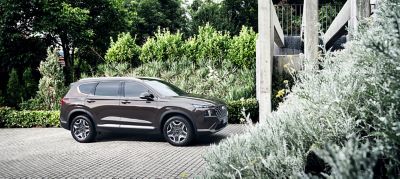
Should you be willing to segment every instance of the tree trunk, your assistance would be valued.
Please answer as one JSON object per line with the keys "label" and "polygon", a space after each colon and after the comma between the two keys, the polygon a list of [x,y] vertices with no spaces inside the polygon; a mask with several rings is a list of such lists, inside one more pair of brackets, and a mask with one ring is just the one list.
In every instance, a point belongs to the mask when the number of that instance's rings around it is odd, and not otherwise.
{"label": "tree trunk", "polygon": [[70,49],[69,45],[69,41],[66,35],[62,35],[61,37],[61,41],[64,54],[64,56],[65,66],[63,70],[64,72],[65,81],[65,85],[68,86],[72,81],[71,82],[72,76],[72,72],[71,68],[73,64],[72,65],[70,55],[69,53]]}

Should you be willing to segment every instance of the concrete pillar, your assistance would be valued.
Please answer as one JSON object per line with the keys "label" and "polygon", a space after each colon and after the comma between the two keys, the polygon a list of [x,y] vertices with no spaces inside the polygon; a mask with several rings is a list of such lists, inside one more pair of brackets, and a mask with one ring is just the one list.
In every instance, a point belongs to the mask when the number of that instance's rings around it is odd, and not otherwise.
{"label": "concrete pillar", "polygon": [[350,31],[349,36],[351,40],[351,33],[355,31],[357,31],[358,25],[359,24],[358,22],[363,19],[369,16],[371,12],[370,11],[370,0],[348,0],[351,2],[350,5],[350,12],[349,29]]}
{"label": "concrete pillar", "polygon": [[273,63],[274,43],[274,28],[272,14],[272,9],[273,7],[272,0],[258,0],[258,35],[256,53],[256,81],[257,97],[259,104],[259,118],[260,122],[264,122],[267,120],[267,116],[271,114],[272,80]]}
{"label": "concrete pillar", "polygon": [[318,4],[318,0],[304,0],[304,12],[303,10],[304,16],[304,39],[304,52],[306,59],[317,59],[318,55],[319,36],[319,32]]}

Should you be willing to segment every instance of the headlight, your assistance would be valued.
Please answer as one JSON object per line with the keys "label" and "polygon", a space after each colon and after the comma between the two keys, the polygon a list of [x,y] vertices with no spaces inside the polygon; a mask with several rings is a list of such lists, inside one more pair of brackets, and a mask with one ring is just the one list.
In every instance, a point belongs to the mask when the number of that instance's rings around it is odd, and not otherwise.
{"label": "headlight", "polygon": [[210,105],[194,104],[192,104],[195,109],[197,110],[204,111],[204,116],[208,117],[212,116],[216,116],[216,112],[214,108],[214,106]]}
{"label": "headlight", "polygon": [[199,109],[207,109],[213,107],[210,105],[196,104],[192,104],[194,108]]}

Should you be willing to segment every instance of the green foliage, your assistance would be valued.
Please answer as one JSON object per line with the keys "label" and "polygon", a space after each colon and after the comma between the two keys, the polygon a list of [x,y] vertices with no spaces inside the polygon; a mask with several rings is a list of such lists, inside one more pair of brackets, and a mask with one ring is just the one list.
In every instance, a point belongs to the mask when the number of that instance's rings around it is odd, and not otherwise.
{"label": "green foliage", "polygon": [[48,56],[44,62],[43,60],[40,64],[39,71],[42,77],[39,81],[39,87],[38,85],[39,90],[36,96],[40,101],[42,105],[44,110],[54,110],[59,108],[59,102],[62,97],[66,91],[64,84],[64,78],[62,69],[58,62],[58,56],[55,50],[54,51],[48,50]]}
{"label": "green foliage", "polygon": [[94,76],[100,76],[98,77],[105,76],[110,77],[123,76],[128,73],[130,72],[129,65],[128,63],[105,63],[107,64],[102,64],[98,66],[97,70],[95,75],[91,75]]}
{"label": "green foliage", "polygon": [[254,81],[255,75],[255,70],[251,69],[240,69],[234,68],[233,64],[226,60],[221,62],[220,67],[214,66],[212,61],[205,62],[198,66],[193,62],[186,59],[183,59],[175,62],[166,62],[156,61],[145,64],[133,70],[133,72],[128,76],[144,76],[157,77],[165,80],[173,84],[190,93],[191,93],[209,96],[217,98],[221,98],[227,101],[230,100],[238,100],[242,98],[248,98],[255,97],[255,85]]}
{"label": "green foliage", "polygon": [[137,32],[139,40],[143,41],[154,34],[158,28],[164,29],[168,29],[174,32],[181,30],[185,27],[186,21],[185,10],[182,8],[180,0],[170,0],[166,1],[154,0],[140,0],[136,5],[137,14],[139,18],[136,25],[138,32]]}
{"label": "green foliage", "polygon": [[18,75],[17,71],[14,69],[12,69],[7,86],[7,97],[9,105],[14,106],[15,106],[20,102],[22,97],[21,94],[21,86]]}
{"label": "green foliage", "polygon": [[3,128],[5,125],[5,123],[7,119],[7,116],[10,112],[11,114],[12,109],[9,107],[1,107],[0,105],[0,128]]}
{"label": "green foliage", "polygon": [[193,34],[198,32],[198,27],[208,24],[220,31],[227,31],[235,35],[239,34],[241,26],[246,26],[250,27],[254,29],[258,29],[257,12],[258,9],[256,0],[250,0],[246,1],[240,0],[225,0],[221,1],[207,0],[194,0],[192,4],[189,9],[189,12],[192,18],[189,24],[191,28]]}
{"label": "green foliage", "polygon": [[[303,69],[296,74],[295,84],[283,102],[279,106],[277,111],[273,112],[265,123],[261,123],[249,128],[243,135],[234,136],[211,148],[205,158],[208,164],[205,172],[206,178],[291,178],[300,177],[349,178],[361,177],[372,178],[396,178],[400,173],[399,153],[400,115],[400,75],[399,71],[400,61],[400,34],[397,23],[400,18],[400,5],[398,0],[385,0],[380,2],[380,6],[372,20],[365,23],[366,29],[361,29],[360,34],[355,35],[355,39],[347,44],[345,49],[339,52],[329,52],[319,59],[306,59]],[[307,153],[312,150],[316,150],[319,155],[331,168],[330,173],[315,173],[316,169],[309,169],[309,173],[305,174],[305,165],[307,161]]]}
{"label": "green foliage", "polygon": [[230,44],[230,36],[229,34],[217,31],[212,27],[208,24],[203,27],[200,27],[199,32],[196,36],[188,39],[185,45],[185,53],[187,58],[199,64],[204,64],[211,60],[216,64],[220,65],[225,58]]}
{"label": "green foliage", "polygon": [[253,98],[248,98],[250,99],[243,99],[232,101],[227,101],[228,110],[229,116],[229,123],[234,124],[243,123],[244,121],[244,117],[242,113],[242,112],[244,108],[246,115],[250,114],[250,118],[251,118],[253,122],[258,122],[258,104],[257,100]]}
{"label": "green foliage", "polygon": [[33,77],[33,73],[31,68],[29,67],[27,68],[26,68],[24,72],[22,77],[24,89],[23,94],[23,99],[25,100],[29,99],[33,96],[34,96],[37,90],[37,85]]}
{"label": "green foliage", "polygon": [[111,45],[107,52],[105,56],[105,59],[107,63],[125,63],[129,63],[133,66],[135,66],[139,65],[139,62],[140,48],[139,46],[135,44],[135,39],[128,33],[123,33],[118,35],[118,39],[115,43],[111,38]]}
{"label": "green foliage", "polygon": [[241,31],[239,35],[233,37],[229,47],[228,52],[227,58],[233,62],[236,65],[241,68],[255,68],[256,56],[256,42],[257,34],[250,28],[243,26]]}
{"label": "green foliage", "polygon": [[58,127],[60,126],[59,121],[59,111],[29,111],[23,110],[21,111],[13,110],[9,108],[0,108],[0,124],[2,119],[4,123],[4,127],[11,128],[20,128],[41,127]]}
{"label": "green foliage", "polygon": [[140,60],[144,63],[155,61],[173,61],[180,60],[183,55],[184,51],[184,43],[182,35],[179,31],[173,35],[169,30],[158,30],[154,38],[149,38],[143,45],[141,51]]}

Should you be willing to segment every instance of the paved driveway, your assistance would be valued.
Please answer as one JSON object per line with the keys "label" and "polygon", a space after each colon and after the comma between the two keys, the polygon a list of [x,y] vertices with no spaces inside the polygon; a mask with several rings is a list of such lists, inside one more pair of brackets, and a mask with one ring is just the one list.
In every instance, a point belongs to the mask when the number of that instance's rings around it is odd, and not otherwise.
{"label": "paved driveway", "polygon": [[147,136],[120,134],[103,134],[99,136],[97,142],[93,143],[83,144],[75,142],[68,131],[60,128],[7,129],[0,129],[0,178],[33,177],[48,177],[52,178],[69,177],[78,178],[85,177],[111,177],[120,178],[124,177],[135,178],[179,178],[194,177],[202,173],[205,163],[202,157],[211,143],[217,143],[228,136],[243,132],[244,125],[230,125],[218,133],[211,136],[200,139],[194,146],[184,147],[173,147],[158,136]]}

